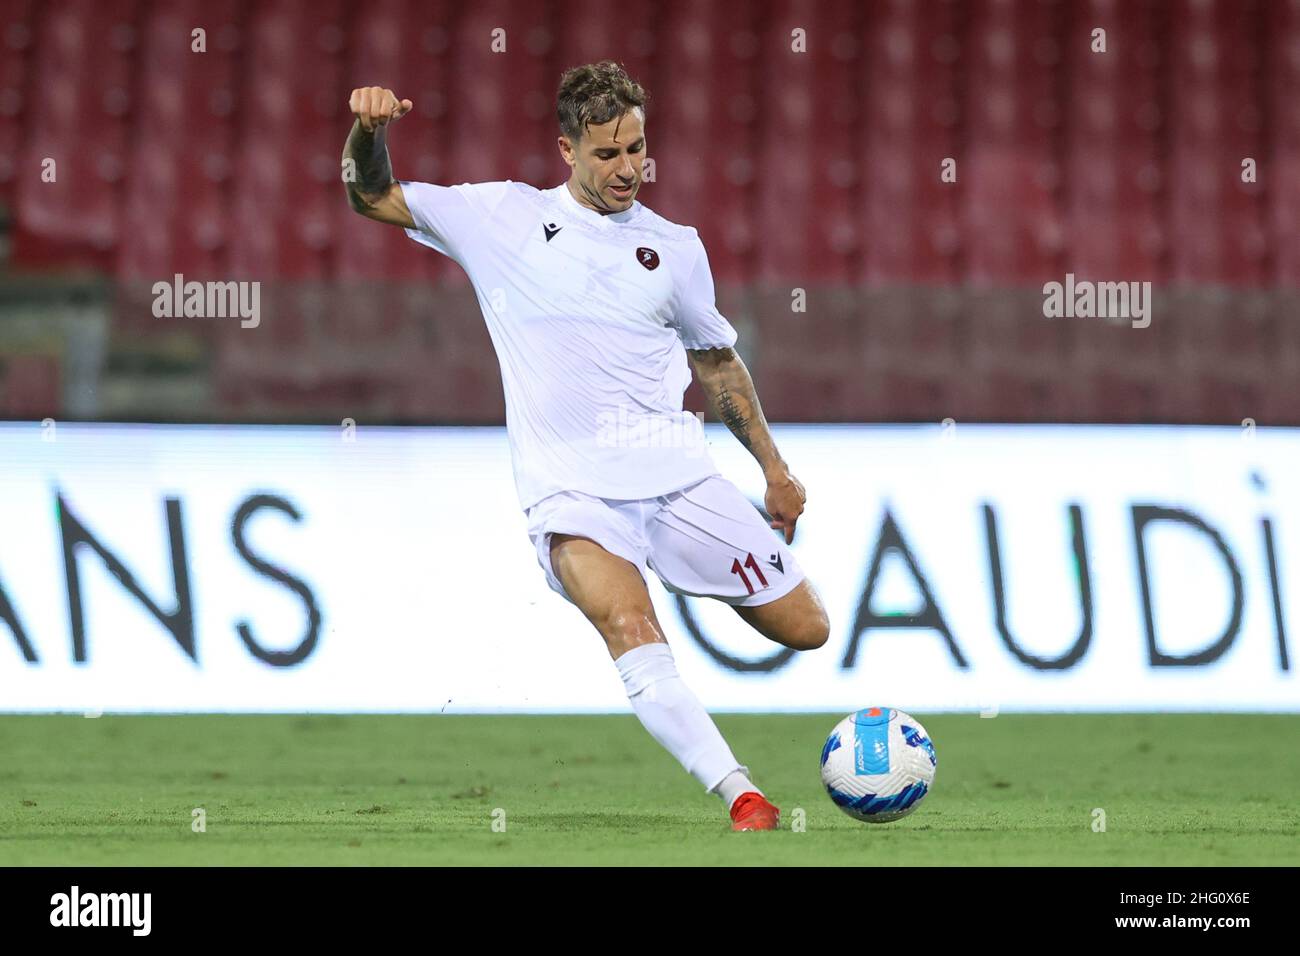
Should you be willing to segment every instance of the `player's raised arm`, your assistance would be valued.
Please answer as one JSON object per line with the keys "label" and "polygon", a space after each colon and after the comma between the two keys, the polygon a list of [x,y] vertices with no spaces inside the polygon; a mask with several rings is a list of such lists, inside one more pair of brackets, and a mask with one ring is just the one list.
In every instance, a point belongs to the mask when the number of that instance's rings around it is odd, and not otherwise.
{"label": "player's raised arm", "polygon": [[751,376],[743,361],[733,348],[687,350],[694,372],[718,416],[761,465],[767,482],[765,505],[773,520],[772,527],[783,529],[787,543],[792,542],[796,520],[803,513],[806,496],[803,486],[789,471],[777,448],[762,411]]}
{"label": "player's raised arm", "polygon": [[394,179],[386,144],[387,125],[413,109],[411,100],[399,100],[391,90],[379,87],[365,87],[352,90],[349,100],[349,107],[356,120],[344,148],[342,166],[344,182],[351,207],[360,214],[377,221],[406,228],[414,227],[415,223],[405,201],[402,189]]}

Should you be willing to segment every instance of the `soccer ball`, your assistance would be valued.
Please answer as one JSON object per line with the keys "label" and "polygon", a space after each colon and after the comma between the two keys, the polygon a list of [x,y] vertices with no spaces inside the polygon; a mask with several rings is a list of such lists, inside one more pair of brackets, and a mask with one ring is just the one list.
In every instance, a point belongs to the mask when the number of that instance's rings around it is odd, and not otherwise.
{"label": "soccer ball", "polygon": [[929,790],[934,778],[937,762],[935,750],[927,733],[920,723],[906,713],[890,708],[870,707],[849,715],[839,722],[828,737],[821,753],[821,774],[823,783],[832,801],[851,817],[860,821],[878,823],[895,821],[913,812]]}

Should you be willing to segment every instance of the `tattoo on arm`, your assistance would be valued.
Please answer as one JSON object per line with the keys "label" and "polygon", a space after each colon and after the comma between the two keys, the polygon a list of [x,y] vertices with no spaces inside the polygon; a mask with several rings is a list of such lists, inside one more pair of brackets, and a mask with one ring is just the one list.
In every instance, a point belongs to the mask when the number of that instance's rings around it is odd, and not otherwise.
{"label": "tattoo on arm", "polygon": [[751,376],[743,362],[733,349],[696,350],[691,353],[697,375],[719,417],[737,439],[766,469],[781,465],[782,461],[763,414]]}
{"label": "tattoo on arm", "polygon": [[720,387],[715,398],[715,406],[722,420],[745,448],[752,449],[752,441],[749,431],[750,423],[749,419],[737,404],[724,381]]}
{"label": "tattoo on arm", "polygon": [[346,142],[343,156],[344,160],[352,160],[356,173],[355,182],[349,181],[345,183],[350,204],[354,210],[359,211],[374,207],[387,192],[393,181],[392,169],[386,144],[386,127],[380,127],[372,132],[365,131],[357,120]]}

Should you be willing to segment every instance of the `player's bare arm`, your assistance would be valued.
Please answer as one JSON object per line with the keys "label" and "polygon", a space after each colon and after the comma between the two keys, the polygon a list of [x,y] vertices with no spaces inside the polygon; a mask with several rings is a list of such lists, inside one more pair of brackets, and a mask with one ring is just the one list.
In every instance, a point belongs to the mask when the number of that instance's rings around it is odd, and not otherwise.
{"label": "player's bare arm", "polygon": [[408,99],[398,99],[392,90],[379,87],[365,87],[352,90],[349,100],[349,108],[356,119],[343,151],[343,178],[352,210],[373,220],[412,229],[415,223],[406,204],[403,192],[394,178],[386,143],[387,126],[411,110],[414,104]]}
{"label": "player's bare arm", "polygon": [[796,521],[805,509],[806,493],[801,483],[792,475],[777,448],[761,408],[751,376],[743,361],[733,348],[688,350],[695,375],[708,396],[714,411],[741,443],[759,462],[767,482],[765,505],[773,519],[771,527],[783,529],[787,543],[792,543]]}

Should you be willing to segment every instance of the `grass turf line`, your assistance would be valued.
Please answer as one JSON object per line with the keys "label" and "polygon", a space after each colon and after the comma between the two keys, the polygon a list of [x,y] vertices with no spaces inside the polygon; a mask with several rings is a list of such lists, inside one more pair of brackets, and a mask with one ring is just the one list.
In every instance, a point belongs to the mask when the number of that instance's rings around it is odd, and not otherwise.
{"label": "grass turf line", "polygon": [[[918,715],[935,740],[939,761],[935,788],[914,815],[891,825],[860,825],[834,807],[821,789],[817,763],[824,737],[841,715],[718,715],[717,723],[756,781],[782,809],[782,833],[732,834],[720,800],[704,793],[630,716],[376,716],[372,715],[0,716],[0,865],[796,864],[801,865],[1295,865],[1300,863],[1300,762],[1285,758],[1300,735],[1300,716],[1276,715]],[[192,832],[193,809],[206,811],[206,833]],[[1106,833],[1093,832],[1094,807],[1106,811]],[[798,807],[805,811],[806,832],[788,829]],[[504,811],[505,833],[491,829],[496,809]]]}

